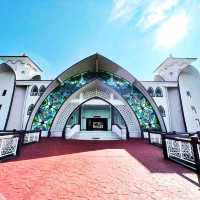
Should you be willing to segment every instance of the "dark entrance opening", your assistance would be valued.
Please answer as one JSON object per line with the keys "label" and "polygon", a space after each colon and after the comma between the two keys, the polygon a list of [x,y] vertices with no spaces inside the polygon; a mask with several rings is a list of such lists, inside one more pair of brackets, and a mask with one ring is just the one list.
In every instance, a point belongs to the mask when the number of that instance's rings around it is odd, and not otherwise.
{"label": "dark entrance opening", "polygon": [[86,121],[86,126],[87,130],[103,130],[107,131],[108,129],[107,125],[108,123],[107,118],[87,118]]}

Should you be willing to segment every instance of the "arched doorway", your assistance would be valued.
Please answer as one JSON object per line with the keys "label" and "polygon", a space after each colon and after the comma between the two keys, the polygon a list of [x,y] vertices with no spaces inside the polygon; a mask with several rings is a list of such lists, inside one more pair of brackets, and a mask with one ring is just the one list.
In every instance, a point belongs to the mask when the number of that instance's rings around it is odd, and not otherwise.
{"label": "arched doorway", "polygon": [[67,120],[63,132],[63,137],[70,139],[99,139],[103,140],[110,139],[124,139],[128,138],[128,130],[125,121],[120,113],[116,108],[106,101],[100,98],[95,97],[88,100],[83,103],[76,108],[71,114]]}

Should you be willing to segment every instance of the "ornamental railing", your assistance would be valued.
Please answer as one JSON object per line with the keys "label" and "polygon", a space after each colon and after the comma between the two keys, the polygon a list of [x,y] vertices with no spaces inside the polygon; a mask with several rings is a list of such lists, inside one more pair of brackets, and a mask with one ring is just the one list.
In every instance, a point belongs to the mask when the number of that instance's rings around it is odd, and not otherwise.
{"label": "ornamental railing", "polygon": [[[192,138],[183,138],[171,135],[165,135],[164,138],[166,147],[163,144],[163,148],[166,148],[167,157],[167,158],[184,165],[190,168],[195,169],[196,167],[194,151],[194,147],[192,142]],[[198,145],[198,142],[197,144],[194,145]]]}
{"label": "ornamental railing", "polygon": [[144,139],[148,139],[149,143],[160,147],[162,146],[162,134],[169,135],[174,137],[183,138],[190,138],[192,136],[197,135],[198,137],[198,134],[200,139],[200,132],[187,133],[175,132],[177,131],[170,132],[166,132],[151,130],[147,130],[142,134]]}
{"label": "ornamental railing", "polygon": [[165,159],[170,160],[171,160],[177,163],[185,166],[196,171],[198,178],[199,186],[200,184],[200,137],[199,133],[193,133],[188,136],[183,135],[179,134],[175,133],[177,134],[162,134],[162,140],[163,154]]}
{"label": "ornamental railing", "polygon": [[162,146],[162,134],[165,134],[165,132],[155,131],[148,130],[148,139],[149,143],[160,147]]}
{"label": "ornamental railing", "polygon": [[15,156],[19,154],[22,141],[22,139],[21,134],[13,134],[12,132],[8,133],[10,132],[2,133],[1,131],[0,136],[0,160],[11,156]]}
{"label": "ornamental railing", "polygon": [[0,160],[10,157],[14,157],[20,154],[21,148],[23,144],[28,144],[32,143],[39,142],[41,137],[41,131],[18,131],[12,130],[14,131],[0,131]]}
{"label": "ornamental railing", "polygon": [[192,133],[184,133],[172,132],[168,133],[148,130],[148,139],[149,143],[157,146],[162,147],[163,151],[164,158],[172,161],[187,167],[191,169],[196,171],[198,178],[199,184],[200,186],[200,132]]}
{"label": "ornamental railing", "polygon": [[23,144],[27,144],[31,143],[40,142],[41,135],[41,131],[26,131],[24,134]]}

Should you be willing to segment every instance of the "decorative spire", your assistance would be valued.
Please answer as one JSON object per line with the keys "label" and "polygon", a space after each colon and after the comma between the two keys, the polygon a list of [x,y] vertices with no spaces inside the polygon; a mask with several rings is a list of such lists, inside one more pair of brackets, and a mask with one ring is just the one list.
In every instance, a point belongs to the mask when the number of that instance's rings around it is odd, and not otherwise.
{"label": "decorative spire", "polygon": [[98,55],[96,52],[96,58],[95,62],[96,68],[96,72],[98,72],[99,68],[99,64]]}

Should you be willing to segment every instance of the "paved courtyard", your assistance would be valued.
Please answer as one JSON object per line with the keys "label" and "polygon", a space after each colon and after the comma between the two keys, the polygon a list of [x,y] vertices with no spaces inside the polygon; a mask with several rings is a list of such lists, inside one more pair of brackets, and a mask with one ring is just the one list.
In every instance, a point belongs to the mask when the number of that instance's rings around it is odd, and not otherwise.
{"label": "paved courtyard", "polygon": [[161,149],[150,145],[146,142],[141,140],[119,141],[67,141],[60,139],[42,139],[41,143],[24,146],[20,157],[0,164],[0,200],[55,200],[59,199],[68,200],[133,200],[142,199],[163,200],[167,199],[174,200],[182,200],[186,199],[196,200],[200,199],[200,191],[197,185],[197,179],[195,174],[191,171],[183,167],[163,159]]}

